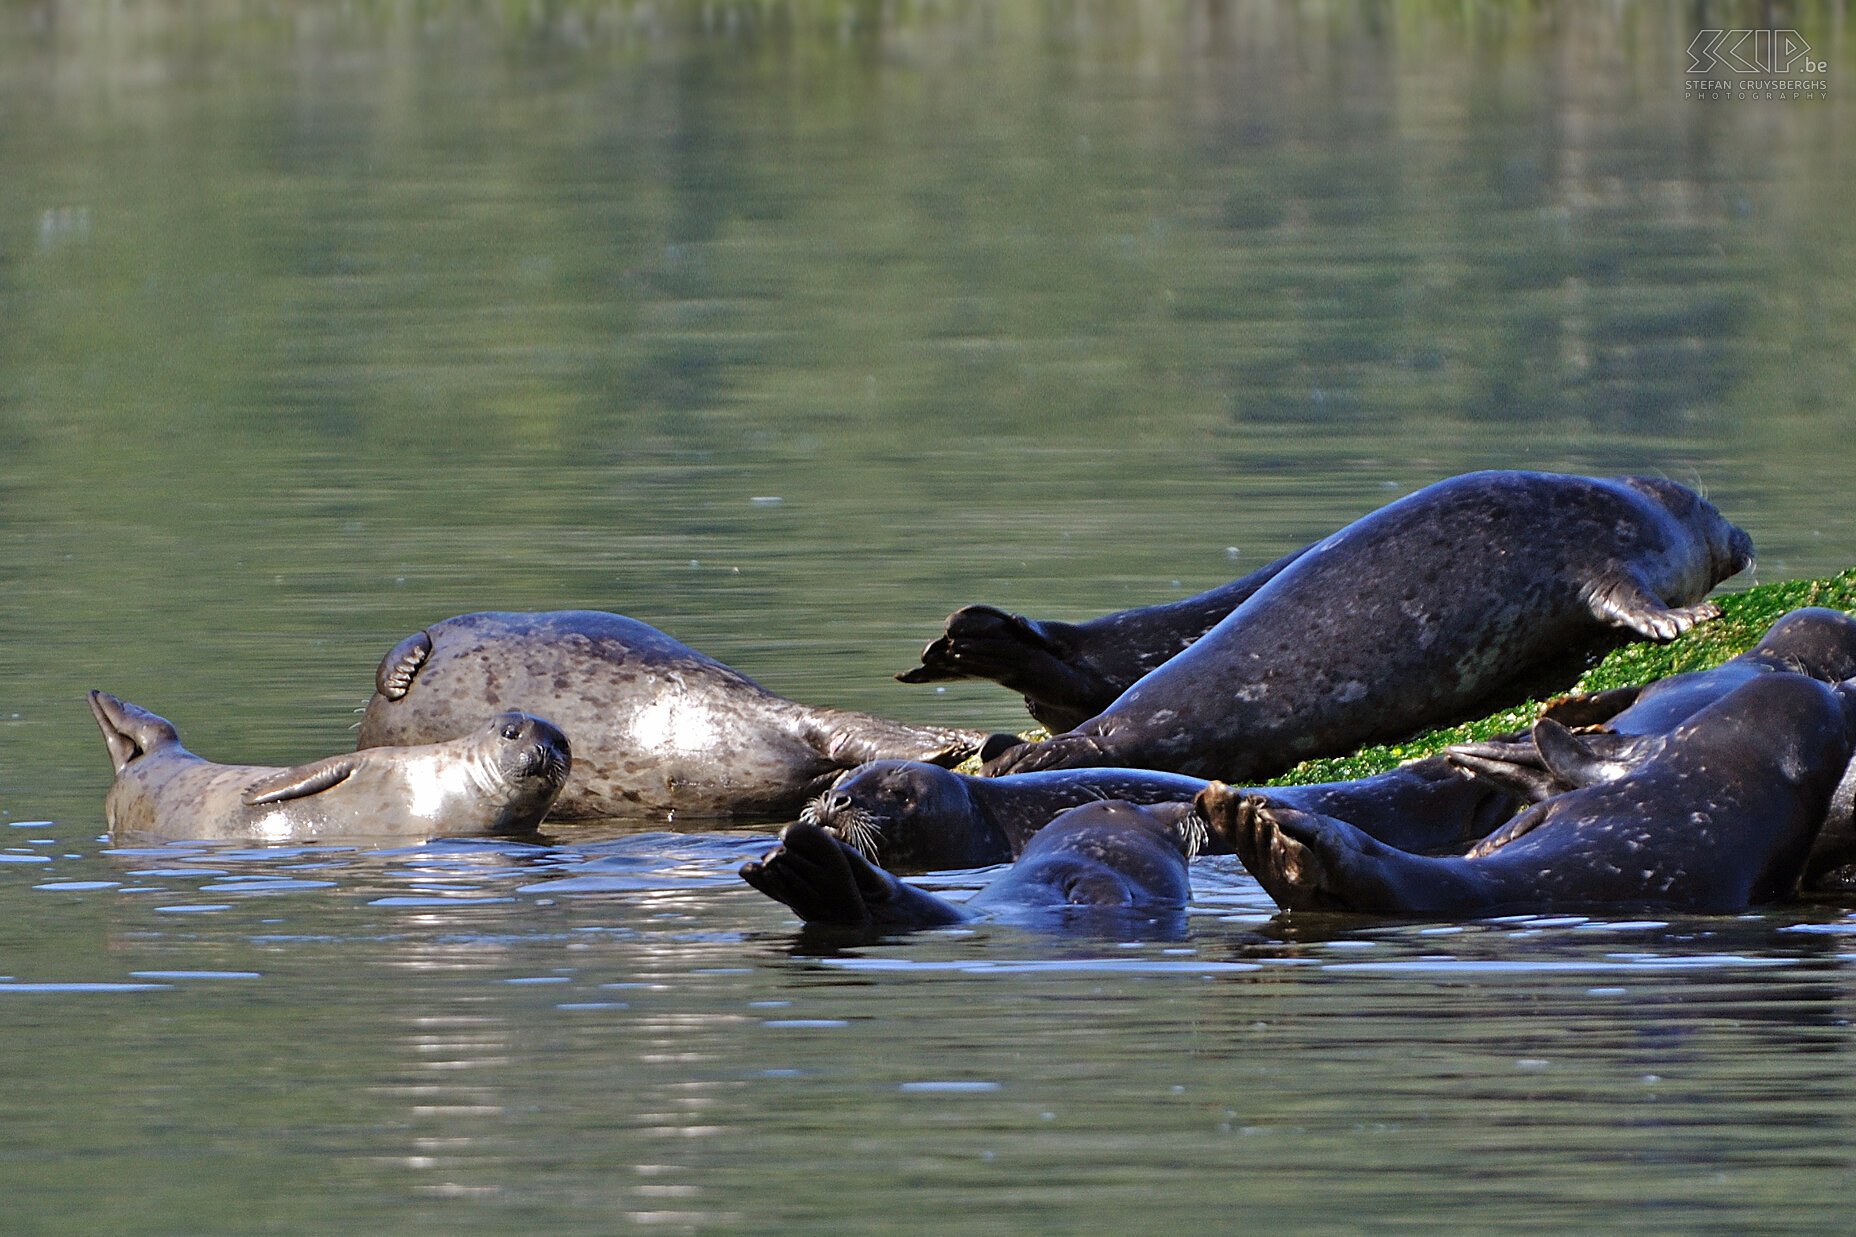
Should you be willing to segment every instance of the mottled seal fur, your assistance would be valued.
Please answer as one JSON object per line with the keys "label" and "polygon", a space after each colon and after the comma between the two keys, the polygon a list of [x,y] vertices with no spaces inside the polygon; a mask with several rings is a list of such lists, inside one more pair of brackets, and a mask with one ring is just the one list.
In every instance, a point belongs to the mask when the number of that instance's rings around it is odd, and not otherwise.
{"label": "mottled seal fur", "polygon": [[1462,858],[1419,857],[1381,844],[1341,821],[1271,805],[1216,782],[1196,804],[1212,833],[1227,838],[1244,864],[1282,908],[1457,916],[1609,908],[1645,908],[1724,913],[1784,898],[1792,892],[1851,752],[1856,692],[1783,671],[1757,676],[1673,728],[1661,753],[1612,781],[1560,795],[1531,808],[1488,843]]}
{"label": "mottled seal fur", "polygon": [[105,800],[111,831],[121,835],[173,839],[236,839],[266,842],[293,842],[361,838],[421,838],[440,835],[523,834],[534,832],[567,779],[571,760],[567,738],[549,722],[517,712],[501,713],[466,737],[415,747],[382,747],[286,768],[211,763],[184,748],[169,721],[106,693],[91,692],[90,705],[108,746],[117,775]]}
{"label": "mottled seal fur", "polygon": [[792,908],[806,923],[896,929],[945,925],[978,917],[1037,918],[1075,908],[1138,914],[1179,914],[1190,897],[1188,862],[1194,851],[1197,821],[1186,803],[1143,807],[1112,800],[1066,810],[1035,835],[1012,867],[961,904],[937,897],[872,865],[855,849],[817,825],[799,821],[783,830],[780,845],[763,859],[743,866],[739,873],[751,886]]}
{"label": "mottled seal fur", "polygon": [[552,812],[557,821],[617,816],[788,817],[844,770],[873,759],[902,758],[953,764],[978,751],[986,733],[901,724],[861,713],[796,704],[638,620],[593,610],[536,613],[483,612],[451,618],[406,638],[382,659],[357,742],[360,747],[445,740],[465,732],[489,711],[513,707],[550,716],[573,738],[573,773]]}
{"label": "mottled seal fur", "polygon": [[924,648],[919,666],[896,676],[902,682],[921,683],[970,678],[989,679],[1024,695],[1031,716],[1054,732],[1066,731],[1103,711],[1134,683],[1189,646],[1304,552],[1299,550],[1232,582],[1182,600],[1121,611],[1076,624],[1032,619],[985,604],[965,606],[948,616],[943,633]]}
{"label": "mottled seal fur", "polygon": [[[894,871],[926,871],[1003,863],[1022,853],[1029,841],[1061,811],[1101,799],[1146,804],[1191,801],[1207,785],[1202,779],[1151,770],[1109,769],[1052,770],[1000,778],[973,777],[917,762],[885,761],[864,765],[841,776],[832,788],[806,805],[800,820],[827,827],[874,862]],[[1460,849],[1510,818],[1521,802],[1503,786],[1465,774],[1438,756],[1360,780],[1258,790],[1273,802],[1337,817],[1394,846],[1413,851]]]}
{"label": "mottled seal fur", "polygon": [[1365,743],[1395,739],[1570,678],[1594,656],[1628,634],[1664,640],[1719,612],[1702,596],[1750,562],[1751,541],[1694,492],[1666,480],[1632,477],[1613,480],[1528,472],[1486,472],[1464,475],[1427,487],[1361,519],[1297,557],[1189,648],[1137,682],[1102,713],[1068,733],[1007,751],[984,770],[993,776],[1049,768],[1113,765],[1156,768],[1235,781],[1263,778],[1309,756],[1349,751]]}

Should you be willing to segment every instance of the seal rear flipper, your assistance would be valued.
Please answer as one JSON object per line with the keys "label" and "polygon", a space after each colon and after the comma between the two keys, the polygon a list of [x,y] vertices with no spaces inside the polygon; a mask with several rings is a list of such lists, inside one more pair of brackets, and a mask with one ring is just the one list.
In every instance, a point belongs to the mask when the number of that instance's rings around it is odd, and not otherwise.
{"label": "seal rear flipper", "polygon": [[397,701],[406,695],[419,669],[431,655],[433,645],[429,634],[423,630],[407,637],[389,651],[379,664],[376,671],[376,689],[381,696],[388,700]]}
{"label": "seal rear flipper", "polygon": [[1546,703],[1540,716],[1551,719],[1569,727],[1599,725],[1607,722],[1637,702],[1645,687],[1640,685],[1610,689],[1591,693],[1564,695]]}
{"label": "seal rear flipper", "polygon": [[278,771],[255,782],[245,791],[241,801],[248,807],[306,797],[319,793],[343,782],[354,772],[360,759],[357,754],[349,753]]}
{"label": "seal rear flipper", "polygon": [[1045,769],[1066,768],[1110,767],[1125,763],[1105,753],[1099,740],[1091,736],[1072,733],[1054,736],[1041,742],[1017,744],[1009,747],[982,767],[982,776],[999,777]]}
{"label": "seal rear flipper", "polygon": [[1603,732],[1575,734],[1559,722],[1544,717],[1536,723],[1533,733],[1535,745],[1547,770],[1556,778],[1574,788],[1590,786],[1617,780],[1662,749],[1666,742],[1664,736],[1634,736]]}
{"label": "seal rear flipper", "polygon": [[1587,602],[1596,618],[1607,625],[1623,628],[1655,641],[1669,641],[1700,622],[1719,617],[1722,612],[1717,605],[1706,601],[1683,607],[1670,607],[1654,595],[1634,571],[1620,571],[1599,579],[1587,591]]}
{"label": "seal rear flipper", "polygon": [[1099,713],[1117,698],[1130,683],[1115,683],[1082,661],[1063,636],[1068,624],[1039,622],[986,604],[963,607],[948,617],[945,633],[924,648],[919,666],[894,677],[903,682],[921,683],[970,678],[991,680],[1025,696],[1029,710],[1038,722],[1062,731]]}
{"label": "seal rear flipper", "polygon": [[857,926],[924,927],[958,923],[969,917],[961,908],[901,881],[869,863],[861,854],[817,825],[801,821],[783,830],[780,845],[758,862],[746,864],[739,871],[743,879],[759,891],[786,905],[808,923]]}
{"label": "seal rear flipper", "polygon": [[93,690],[87,695],[91,710],[107,745],[115,771],[119,773],[132,761],[166,742],[178,742],[177,732],[170,722],[144,709],[105,692]]}

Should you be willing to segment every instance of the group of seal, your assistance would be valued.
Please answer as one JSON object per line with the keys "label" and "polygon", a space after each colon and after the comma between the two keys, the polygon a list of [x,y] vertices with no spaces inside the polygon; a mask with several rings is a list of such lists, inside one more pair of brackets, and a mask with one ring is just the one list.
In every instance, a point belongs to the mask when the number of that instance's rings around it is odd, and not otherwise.
{"label": "group of seal", "polygon": [[[1555,705],[1529,735],[1464,748],[1354,782],[1242,789],[1311,756],[1340,754],[1562,687],[1607,650],[1631,638],[1666,640],[1718,613],[1705,594],[1751,562],[1751,540],[1695,492],[1662,479],[1483,471],[1426,487],[1240,579],[1192,598],[1075,623],[1032,620],[989,605],[957,609],[905,682],[987,677],[1023,694],[1034,717],[1060,733],[1041,742],[797,704],[638,620],[597,611],[464,614],[403,638],[379,663],[355,752],[287,770],[211,765],[183,749],[169,723],[98,692],[92,703],[119,775],[108,800],[112,827],[126,833],[267,840],[532,830],[542,819],[800,817],[744,878],[814,922],[916,927],[1048,903],[1166,909],[1181,903],[1186,859],[1201,849],[1235,853],[1283,908],[1467,914],[1495,908],[1624,903],[1718,909],[1784,895],[1819,835],[1844,839],[1811,862],[1821,868],[1856,859],[1855,788],[1839,788],[1855,742],[1844,681],[1856,673],[1856,620],[1827,611],[1790,615],[1754,650],[1707,674]],[[1012,862],[1010,872],[962,908],[925,894],[892,873]],[[978,776],[947,768],[977,757]]]}

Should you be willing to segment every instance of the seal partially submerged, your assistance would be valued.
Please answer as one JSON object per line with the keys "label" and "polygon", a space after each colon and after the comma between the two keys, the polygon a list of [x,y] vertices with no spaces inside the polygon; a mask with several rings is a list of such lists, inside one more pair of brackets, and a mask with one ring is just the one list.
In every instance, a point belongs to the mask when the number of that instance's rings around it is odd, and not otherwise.
{"label": "seal partially submerged", "polygon": [[980,750],[987,733],[898,723],[859,712],[805,706],[771,693],[754,681],[638,620],[594,610],[533,613],[481,612],[448,619],[404,639],[381,660],[357,741],[360,748],[448,739],[470,730],[485,713],[507,707],[547,714],[574,739],[575,766],[552,814],[557,821],[617,816],[721,817],[790,815],[844,770],[874,759],[901,758],[953,765]]}
{"label": "seal partially submerged", "polygon": [[[1100,799],[1149,804],[1191,801],[1207,785],[1202,779],[1151,770],[1103,769],[1052,770],[1000,778],[973,777],[917,762],[883,761],[864,765],[841,776],[831,788],[806,805],[800,820],[827,827],[873,862],[901,872],[982,866],[1010,861],[1061,811]],[[1469,776],[1437,756],[1359,780],[1258,790],[1273,802],[1337,817],[1394,846],[1413,851],[1460,849],[1510,818],[1521,802],[1502,785]]]}
{"label": "seal partially submerged", "polygon": [[1082,908],[1126,914],[1179,914],[1191,896],[1187,865],[1196,847],[1198,823],[1185,803],[1148,807],[1108,800],[1069,809],[1036,834],[1013,866],[962,904],[943,899],[872,865],[854,848],[819,826],[800,821],[783,830],[780,845],[763,859],[740,868],[741,877],[764,894],[788,905],[807,923],[899,930],[945,925],[982,917],[1048,920],[1052,914]]}
{"label": "seal partially submerged", "polygon": [[921,683],[970,678],[990,679],[1024,695],[1030,715],[1053,732],[1068,730],[1103,711],[1134,683],[1188,647],[1304,552],[1299,550],[1232,582],[1182,600],[1121,611],[1077,624],[1033,619],[984,604],[961,607],[947,618],[943,633],[925,647],[919,666],[895,676],[900,682]]}
{"label": "seal partially submerged", "polygon": [[384,747],[335,756],[290,768],[213,764],[185,749],[169,721],[106,693],[92,691],[89,704],[109,748],[116,775],[105,802],[109,826],[116,834],[168,839],[237,839],[265,842],[292,842],[363,838],[422,838],[441,835],[520,834],[534,832],[566,780],[571,761],[567,739],[549,722],[517,712],[504,712],[462,739],[414,747]]}
{"label": "seal partially submerged", "polygon": [[1612,480],[1527,472],[1482,472],[1430,485],[1350,525],[1297,557],[1190,647],[1134,684],[1105,711],[1065,734],[1007,751],[986,765],[988,775],[1102,765],[1158,768],[1226,780],[1263,778],[1312,755],[1343,752],[1454,719],[1577,673],[1593,656],[1631,635],[1666,640],[1719,611],[1701,599],[1714,585],[1748,565],[1750,539],[1692,491],[1664,479],[1633,477]]}
{"label": "seal partially submerged", "polygon": [[1851,754],[1856,725],[1856,687],[1833,688],[1801,675],[1782,672],[1757,676],[1672,729],[1661,752],[1617,779],[1557,796],[1530,809],[1462,858],[1422,857],[1386,846],[1339,820],[1281,807],[1215,782],[1196,803],[1213,834],[1224,837],[1270,896],[1283,908],[1458,916],[1608,908],[1649,908],[1726,913],[1791,894]]}

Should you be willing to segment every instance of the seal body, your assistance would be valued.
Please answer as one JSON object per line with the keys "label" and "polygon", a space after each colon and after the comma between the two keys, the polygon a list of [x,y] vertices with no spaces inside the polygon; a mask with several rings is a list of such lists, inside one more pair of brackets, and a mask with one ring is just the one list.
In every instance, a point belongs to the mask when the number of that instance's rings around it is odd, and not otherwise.
{"label": "seal body", "polygon": [[1279,808],[1216,783],[1196,805],[1212,832],[1228,838],[1244,864],[1283,909],[1330,909],[1395,914],[1467,915],[1609,908],[1646,908],[1726,913],[1790,895],[1851,753],[1856,693],[1784,671],[1756,677],[1672,729],[1660,754],[1615,780],[1560,795],[1528,810],[1504,831],[1501,843],[1460,858],[1424,857],[1397,851],[1332,818]]}
{"label": "seal body", "polygon": [[744,675],[636,620],[595,610],[534,613],[484,612],[447,619],[409,637],[384,657],[360,728],[359,747],[441,741],[466,732],[487,712],[511,708],[547,714],[574,742],[573,770],[552,814],[556,820],[622,816],[680,817],[789,816],[841,772],[869,760],[896,757],[954,764],[980,749],[985,733],[906,725],[860,713],[808,707],[771,693]]}
{"label": "seal body", "polygon": [[1138,680],[1184,650],[1304,552],[1299,550],[1235,581],[1186,599],[1117,612],[1078,624],[1028,618],[987,605],[966,606],[950,615],[940,636],[925,646],[919,666],[896,676],[901,682],[920,683],[969,678],[990,679],[1024,695],[1029,714],[1053,732],[1065,731],[1100,713]]}
{"label": "seal body", "polygon": [[413,747],[383,747],[288,768],[210,763],[184,748],[170,722],[106,693],[92,691],[90,701],[117,773],[106,799],[106,817],[114,834],[161,839],[233,839],[260,842],[294,842],[365,838],[422,838],[441,835],[524,834],[534,832],[567,779],[571,760],[567,739],[551,723],[516,712],[503,713],[459,740]]}
{"label": "seal body", "polygon": [[1121,915],[1179,915],[1191,895],[1187,864],[1194,850],[1189,804],[1142,806],[1108,800],[1070,809],[1039,831],[1013,866],[962,904],[937,897],[872,865],[855,849],[821,827],[802,821],[787,827],[776,850],[741,869],[742,878],[768,896],[787,904],[808,923],[889,929],[917,928],[955,923],[981,916],[1075,926],[1063,913],[1084,908]]}
{"label": "seal body", "polygon": [[1297,557],[1189,648],[1134,684],[1104,712],[1062,736],[1007,751],[986,767],[993,776],[1056,767],[1127,765],[1231,779],[1266,777],[1302,759],[1401,737],[1573,675],[1594,656],[1630,634],[1665,640],[1719,611],[1700,600],[1713,586],[1750,562],[1751,541],[1695,493],[1665,480],[1630,477],[1614,480],[1524,472],[1467,474],[1432,485],[1361,519]]}
{"label": "seal body", "polygon": [[[1002,778],[973,777],[917,762],[883,761],[864,765],[841,776],[830,789],[807,804],[800,819],[827,827],[871,860],[893,871],[921,871],[982,866],[1011,861],[1058,813],[1090,802],[1109,799],[1141,804],[1188,802],[1207,786],[1200,778],[1149,770],[1099,768],[1043,771]],[[1412,851],[1459,849],[1507,821],[1522,801],[1504,785],[1466,774],[1441,757],[1433,757],[1356,781],[1259,789],[1271,802],[1337,817],[1390,844]]]}

